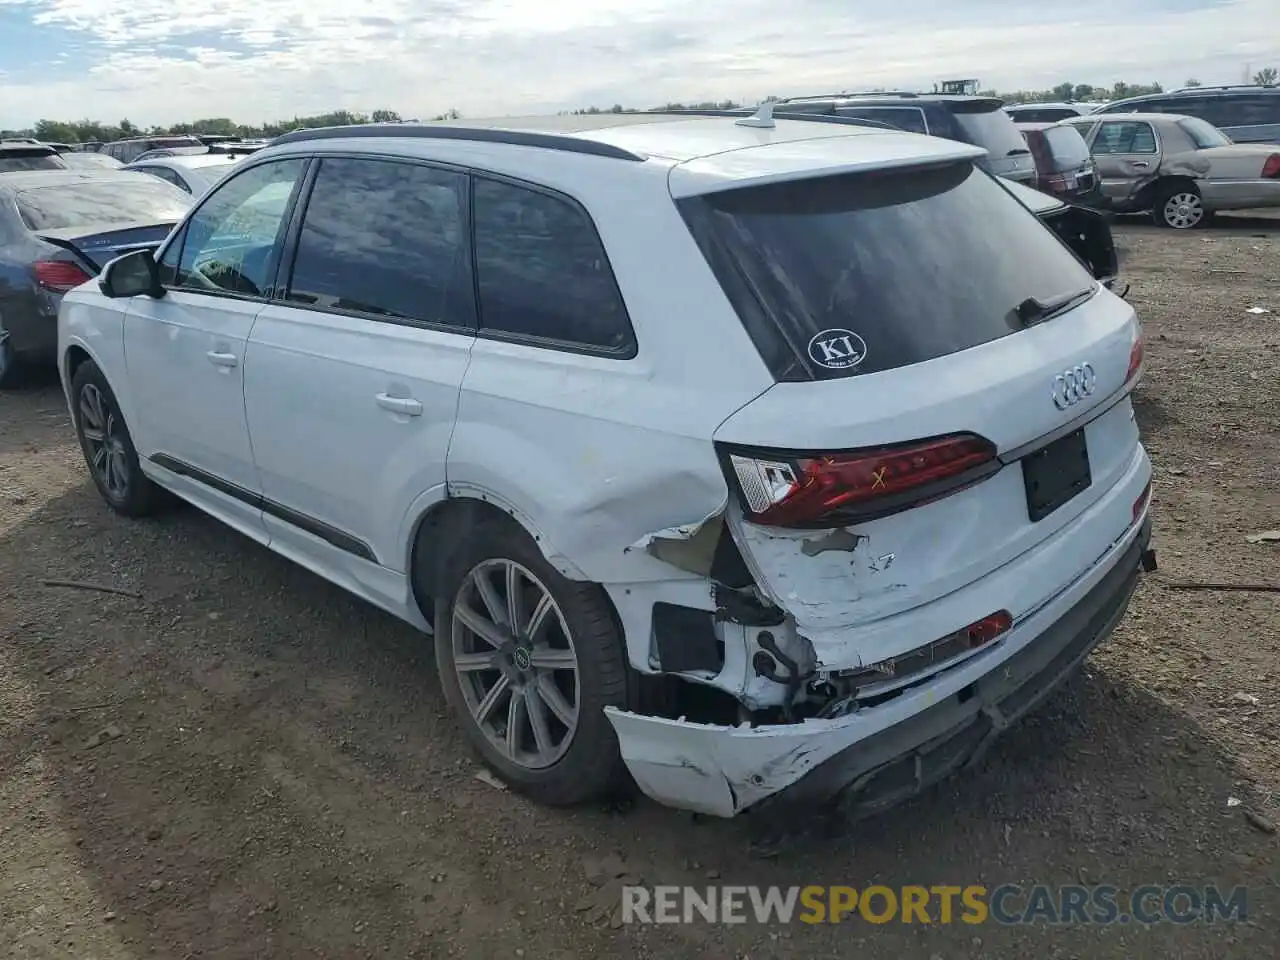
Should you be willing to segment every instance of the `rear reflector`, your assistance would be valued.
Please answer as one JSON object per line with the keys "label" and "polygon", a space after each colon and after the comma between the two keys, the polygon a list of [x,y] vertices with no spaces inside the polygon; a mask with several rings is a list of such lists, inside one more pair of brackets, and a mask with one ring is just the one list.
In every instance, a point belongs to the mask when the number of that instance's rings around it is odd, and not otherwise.
{"label": "rear reflector", "polygon": [[946,496],[999,470],[995,446],[990,441],[973,434],[958,434],[903,444],[829,453],[795,455],[728,449],[728,463],[737,482],[749,520],[759,524],[796,528],[834,526],[888,515]]}
{"label": "rear reflector", "polygon": [[1280,154],[1273,154],[1267,160],[1264,165],[1262,173],[1262,178],[1280,178]]}
{"label": "rear reflector", "polygon": [[925,646],[914,649],[897,657],[853,669],[835,671],[837,677],[851,680],[860,688],[859,692],[874,695],[876,686],[911,678],[916,675],[926,675],[931,668],[940,669],[953,659],[990,643],[1011,629],[1013,619],[1007,610],[1000,610]]}
{"label": "rear reflector", "polygon": [[35,278],[40,287],[55,293],[64,293],[92,278],[89,274],[73,262],[53,260],[55,261],[38,261],[33,264]]}
{"label": "rear reflector", "polygon": [[1151,483],[1149,480],[1141,494],[1133,503],[1131,524],[1136,523],[1140,520],[1150,501],[1151,491]]}

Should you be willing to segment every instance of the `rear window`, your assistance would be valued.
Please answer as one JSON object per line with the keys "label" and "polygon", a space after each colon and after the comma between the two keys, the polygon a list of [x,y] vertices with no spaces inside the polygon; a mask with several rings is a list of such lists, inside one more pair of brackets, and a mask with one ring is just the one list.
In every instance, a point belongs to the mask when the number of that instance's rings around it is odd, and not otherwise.
{"label": "rear window", "polygon": [[1214,147],[1230,145],[1233,141],[1213,125],[1203,120],[1192,117],[1187,117],[1178,121],[1178,126],[1187,134],[1198,149],[1206,149]]}
{"label": "rear window", "polygon": [[0,172],[11,172],[56,169],[65,169],[67,165],[56,152],[47,147],[17,148],[0,148]]}
{"label": "rear window", "polygon": [[1092,287],[1094,280],[1067,248],[991,176],[965,163],[934,168],[847,175],[714,193],[680,201],[680,207],[699,244],[775,377],[782,380],[823,379],[882,371],[922,362],[987,343],[1020,330],[1015,308],[1030,297],[1050,300]]}
{"label": "rear window", "polygon": [[1030,152],[1027,146],[1012,120],[1001,108],[975,112],[957,110],[953,106],[953,116],[967,142],[986,149],[992,160]]}
{"label": "rear window", "polygon": [[1017,122],[1055,122],[1079,115],[1079,111],[1069,108],[1041,107],[1037,108],[1007,108],[1006,112]]}
{"label": "rear window", "polygon": [[1042,132],[1055,170],[1074,169],[1088,163],[1090,159],[1090,153],[1087,145],[1078,131],[1070,127],[1051,127]]}
{"label": "rear window", "polygon": [[19,212],[26,226],[32,230],[50,230],[91,225],[121,223],[172,223],[182,218],[190,201],[189,196],[171,185],[148,177],[119,179],[113,178],[100,180],[84,180],[63,185],[41,187],[20,192],[15,196]]}

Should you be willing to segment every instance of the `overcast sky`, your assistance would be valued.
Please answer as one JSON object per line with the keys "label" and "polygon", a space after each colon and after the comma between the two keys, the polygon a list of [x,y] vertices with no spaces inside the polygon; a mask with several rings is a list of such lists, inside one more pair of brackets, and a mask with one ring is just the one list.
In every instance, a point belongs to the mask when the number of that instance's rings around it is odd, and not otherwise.
{"label": "overcast sky", "polygon": [[223,115],[248,123],[344,108],[366,111],[385,106],[407,117],[425,117],[453,107],[472,117],[618,103],[634,106],[722,98],[751,102],[767,96],[879,86],[923,87],[943,78],[973,77],[1000,89],[1047,87],[1066,80],[1106,85],[1118,80],[1179,85],[1190,76],[1207,83],[1239,82],[1246,67],[1280,66],[1280,0],[1077,0],[1071,3],[1030,3],[1011,0],[789,0],[239,0],[0,0],[0,127],[25,127],[39,118],[121,120],[147,125]]}

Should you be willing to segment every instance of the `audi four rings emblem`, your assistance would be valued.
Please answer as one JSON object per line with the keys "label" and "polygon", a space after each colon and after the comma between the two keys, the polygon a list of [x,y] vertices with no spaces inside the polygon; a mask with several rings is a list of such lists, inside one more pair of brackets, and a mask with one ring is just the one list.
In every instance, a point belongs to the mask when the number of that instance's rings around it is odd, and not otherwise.
{"label": "audi four rings emblem", "polygon": [[1087,362],[1067,369],[1053,379],[1052,399],[1058,410],[1064,410],[1080,402],[1083,398],[1092,394],[1096,384],[1097,378],[1092,365]]}

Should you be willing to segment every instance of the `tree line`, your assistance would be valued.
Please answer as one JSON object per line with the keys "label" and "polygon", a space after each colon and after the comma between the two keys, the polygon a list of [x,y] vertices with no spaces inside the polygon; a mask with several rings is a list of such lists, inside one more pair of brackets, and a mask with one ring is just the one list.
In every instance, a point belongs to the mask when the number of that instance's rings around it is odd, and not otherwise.
{"label": "tree line", "polygon": [[[94,141],[104,142],[148,135],[212,134],[252,138],[270,138],[298,128],[314,128],[366,123],[401,122],[403,118],[395,110],[379,109],[366,114],[344,110],[256,125],[239,123],[229,118],[204,118],[176,124],[142,127],[125,118],[115,124],[92,120],[68,121],[41,119],[32,128],[23,130],[0,130],[0,137],[27,136],[50,142],[79,143]],[[998,97],[1009,103],[1110,100],[1163,92],[1160,83],[1139,84],[1118,81],[1110,86],[1065,82],[1048,89],[1007,91],[983,90],[980,95]],[[615,104],[609,107],[590,106],[568,111],[574,114],[631,113],[660,110],[707,109],[736,109],[743,105],[731,100],[686,103],[670,102],[658,107],[638,108]],[[1279,73],[1274,66],[1258,70],[1252,79],[1256,85],[1274,85]],[[429,118],[433,120],[459,119],[458,110],[451,109]],[[1201,86],[1200,81],[1191,77],[1184,85],[1190,87]],[[770,96],[765,101],[778,101],[780,97]],[[880,87],[869,92],[885,92]]]}

